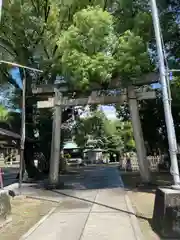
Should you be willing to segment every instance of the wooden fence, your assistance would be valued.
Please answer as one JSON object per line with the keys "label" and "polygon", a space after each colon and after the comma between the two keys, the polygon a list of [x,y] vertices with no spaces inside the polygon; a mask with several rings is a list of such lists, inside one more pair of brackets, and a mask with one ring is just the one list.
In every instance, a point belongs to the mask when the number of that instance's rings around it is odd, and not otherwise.
{"label": "wooden fence", "polygon": [[[139,167],[137,157],[138,156],[134,155],[129,157],[124,157],[120,159],[120,167],[121,169],[127,171],[125,170],[131,169],[131,171],[139,171]],[[161,164],[162,160],[162,156],[147,156],[147,158],[149,162],[149,167],[152,172],[154,172],[158,171],[158,166],[160,162]]]}

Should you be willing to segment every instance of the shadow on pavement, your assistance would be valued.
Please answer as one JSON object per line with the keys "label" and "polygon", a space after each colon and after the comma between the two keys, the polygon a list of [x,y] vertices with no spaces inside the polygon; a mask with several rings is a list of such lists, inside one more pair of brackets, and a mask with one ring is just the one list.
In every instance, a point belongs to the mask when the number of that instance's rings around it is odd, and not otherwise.
{"label": "shadow on pavement", "polygon": [[155,193],[157,187],[162,187],[167,186],[165,187],[172,185],[172,176],[169,174],[171,173],[163,173],[155,172],[151,173],[152,180],[152,184],[148,186],[147,185],[145,186],[141,184],[141,178],[139,173],[137,172],[120,172],[121,177],[124,183],[125,188],[128,192],[128,190],[137,192],[138,191],[140,192]]}
{"label": "shadow on pavement", "polygon": [[64,196],[72,198],[78,200],[83,201],[89,203],[95,204],[99,206],[105,207],[112,210],[119,211],[124,213],[133,215],[137,217],[138,218],[150,221],[151,219],[135,214],[132,212],[127,211],[122,209],[113,207],[106,204],[102,204],[102,203],[96,201],[92,201],[84,198],[82,198],[68,194],[64,193],[61,192],[56,190],[52,190],[52,192],[54,192]]}
{"label": "shadow on pavement", "polygon": [[73,175],[61,176],[61,181],[65,183],[65,185],[69,188],[80,190],[81,189],[103,189],[114,188],[123,187],[123,183],[120,178],[119,175],[117,168],[113,167],[105,166],[93,166],[89,167],[86,167],[79,169],[79,173],[77,175]]}
{"label": "shadow on pavement", "polygon": [[[67,197],[78,200],[83,201],[87,203],[94,204],[113,210],[136,216],[138,218],[143,219],[147,221],[151,221],[151,219],[128,211],[105,204],[96,201],[81,197],[79,197],[73,194],[74,192],[73,190],[81,191],[82,190],[87,191],[105,189],[114,189],[119,188],[120,190],[119,194],[125,194],[124,189],[124,185],[118,171],[117,167],[101,166],[91,166],[89,167],[85,167],[77,169],[75,174],[69,174],[61,175],[59,180],[65,184],[60,187],[60,189],[48,190],[42,190],[45,192],[47,191],[49,195],[51,191],[52,195],[54,194],[59,195],[60,199],[62,197]],[[34,189],[43,189],[43,185],[42,184],[39,184],[30,186]],[[63,190],[70,190],[70,193],[67,193]],[[122,191],[121,193],[121,189],[122,187]]]}

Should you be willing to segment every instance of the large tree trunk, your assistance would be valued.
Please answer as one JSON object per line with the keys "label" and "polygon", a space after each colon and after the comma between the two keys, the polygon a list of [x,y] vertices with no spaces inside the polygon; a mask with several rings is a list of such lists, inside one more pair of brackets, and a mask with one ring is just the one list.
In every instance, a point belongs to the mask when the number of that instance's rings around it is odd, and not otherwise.
{"label": "large tree trunk", "polygon": [[40,123],[38,129],[39,129],[40,145],[40,150],[44,155],[47,165],[47,167],[44,172],[46,174],[50,173],[49,172],[50,158],[51,153],[51,149],[52,131],[52,113],[51,111],[47,111],[47,109],[43,110],[42,108],[40,115],[40,120],[39,118]]}
{"label": "large tree trunk", "polygon": [[[25,144],[24,153],[25,169],[27,173],[29,178],[39,179],[40,177],[40,173],[34,164],[34,144],[32,140],[32,142],[27,139],[26,138]],[[34,138],[34,132],[33,115],[33,103],[30,98],[28,99],[26,99],[26,137],[27,137],[33,140]]]}
{"label": "large tree trunk", "polygon": [[24,157],[25,165],[25,169],[28,175],[28,178],[39,179],[41,178],[41,174],[37,168],[35,167],[34,162],[34,150],[33,143],[30,142],[26,142],[25,144]]}
{"label": "large tree trunk", "polygon": [[[32,82],[32,78],[29,74],[29,72],[22,71],[22,68],[20,71],[21,75],[21,79],[27,78],[26,79],[26,90],[25,109],[25,117],[26,127],[25,125],[26,139],[24,149],[24,157],[25,169],[27,173],[29,178],[33,178],[35,179],[40,178],[40,173],[36,167],[35,168],[34,159],[34,146],[33,142],[34,138],[34,131],[33,110],[33,106],[35,103],[36,99],[33,97],[32,92],[31,86]],[[24,77],[24,72],[27,75],[25,76]],[[29,141],[30,138],[33,141]]]}
{"label": "large tree trunk", "polygon": [[[35,167],[34,160],[34,147],[35,143],[33,142],[34,138],[33,127],[33,117],[32,113],[33,111],[33,107],[32,105],[28,105],[28,101],[26,104],[26,139],[24,147],[24,167],[23,176],[26,171],[28,178],[39,179],[41,178],[41,174],[39,170]],[[18,179],[19,177],[19,173],[17,177]]]}

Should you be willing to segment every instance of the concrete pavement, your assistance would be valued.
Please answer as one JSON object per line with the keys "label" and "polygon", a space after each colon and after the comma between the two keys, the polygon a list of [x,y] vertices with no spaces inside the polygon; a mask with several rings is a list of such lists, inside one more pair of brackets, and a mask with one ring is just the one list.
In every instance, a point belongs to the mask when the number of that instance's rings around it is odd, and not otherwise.
{"label": "concrete pavement", "polygon": [[[57,240],[61,239],[68,240],[118,240],[122,239],[133,240],[142,240],[142,236],[136,218],[130,208],[123,188],[123,184],[119,175],[119,171],[114,167],[97,167],[91,168],[87,168],[81,171],[79,175],[72,178],[69,182],[70,189],[59,190],[53,191],[54,196],[60,204],[50,215],[21,238],[21,239],[32,240]],[[34,192],[32,190],[30,196],[33,196]]]}

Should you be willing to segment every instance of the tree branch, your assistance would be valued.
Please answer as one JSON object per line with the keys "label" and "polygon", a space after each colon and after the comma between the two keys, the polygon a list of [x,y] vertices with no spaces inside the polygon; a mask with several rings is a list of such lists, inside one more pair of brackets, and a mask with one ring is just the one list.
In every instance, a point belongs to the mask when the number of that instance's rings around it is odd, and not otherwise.
{"label": "tree branch", "polygon": [[48,51],[43,43],[44,52],[46,53],[48,59],[50,59],[50,57]]}
{"label": "tree branch", "polygon": [[6,51],[11,55],[12,55],[13,57],[14,53],[10,51],[10,50],[0,43],[0,47],[4,49]]}
{"label": "tree branch", "polygon": [[44,11],[45,23],[47,23],[48,18],[50,11],[50,6],[48,6],[49,2],[50,1],[46,0],[44,8]]}
{"label": "tree branch", "polygon": [[58,45],[56,44],[53,51],[53,58],[58,48]]}
{"label": "tree branch", "polygon": [[6,46],[9,50],[10,49],[15,53],[17,54],[17,52],[14,47],[10,42],[9,44],[9,41],[1,37],[0,38],[0,42],[4,45],[2,46]]}
{"label": "tree branch", "polygon": [[[44,7],[44,19],[45,23],[47,23],[50,11],[50,6],[48,6],[49,2],[50,1],[46,0]],[[45,31],[46,27],[46,25],[44,25],[42,31],[39,36],[39,38],[37,38],[37,39],[33,45],[33,50],[37,44],[42,40],[42,37]],[[46,53],[48,52],[46,51],[45,51]],[[48,57],[48,54],[47,55]]]}
{"label": "tree branch", "polygon": [[31,0],[32,5],[34,8],[37,14],[38,14],[38,9],[37,11],[36,5],[34,1],[35,0]]}
{"label": "tree branch", "polygon": [[107,7],[107,4],[108,0],[105,0],[104,3],[103,11],[104,10],[105,11]]}

